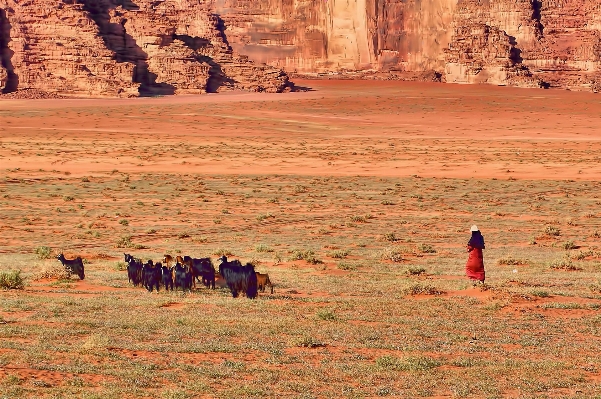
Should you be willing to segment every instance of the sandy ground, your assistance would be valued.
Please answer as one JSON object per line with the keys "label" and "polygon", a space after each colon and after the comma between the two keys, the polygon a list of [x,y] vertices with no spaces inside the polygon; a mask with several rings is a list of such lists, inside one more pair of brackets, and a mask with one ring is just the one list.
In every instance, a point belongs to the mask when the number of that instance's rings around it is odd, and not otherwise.
{"label": "sandy ground", "polygon": [[[198,231],[210,239],[225,229],[238,234],[227,239],[252,249],[261,240],[304,234],[308,241],[325,242],[328,252],[338,239],[358,253],[368,241],[373,248],[389,244],[369,241],[385,231],[399,231],[401,227],[385,220],[410,218],[405,235],[435,245],[442,257],[463,246],[456,226],[470,226],[471,212],[490,212],[488,232],[499,246],[532,247],[527,241],[546,223],[564,217],[544,198],[530,213],[520,212],[520,204],[513,204],[510,191],[498,188],[493,180],[574,181],[596,182],[601,174],[601,102],[598,94],[500,87],[371,81],[295,81],[310,91],[284,94],[231,93],[199,96],[121,99],[0,100],[0,169],[6,176],[0,188],[7,205],[0,212],[0,255],[30,254],[33,248],[50,241],[67,246],[68,257],[80,255],[93,262],[107,260],[116,263],[125,249],[113,247],[117,237],[127,231],[150,252],[178,247],[216,247],[222,243],[172,243],[181,232]],[[419,187],[433,206],[422,209],[421,197],[385,212],[377,207],[387,205],[367,189],[363,198],[346,199],[362,211],[346,209],[342,200],[313,201],[319,189],[295,192],[295,175],[307,180],[315,176],[387,178],[417,176],[433,178],[489,179],[492,193],[486,202],[499,207],[475,211],[464,197],[429,196],[428,182]],[[515,298],[498,291],[470,287],[447,291],[436,297],[449,302],[471,301],[491,306],[504,302],[499,318],[511,320],[533,314],[557,321],[597,317],[601,299],[560,296]],[[23,293],[29,298],[65,298],[65,290],[75,290],[67,297],[85,300],[121,295],[134,297],[142,288],[106,286],[98,280],[72,281],[67,289],[51,279],[32,282]],[[597,196],[589,186],[585,203],[574,205],[575,222],[561,226],[565,239],[576,237],[586,250],[598,239],[589,235],[597,225],[597,212],[587,208]],[[73,374],[35,369],[31,364],[6,363],[0,377],[16,374],[25,380],[43,381],[57,386]],[[288,289],[272,300],[271,306],[287,306],[291,298],[311,300],[351,297],[348,293]],[[83,186],[89,176],[100,196],[72,199],[62,191],[52,191],[57,180],[75,178]],[[169,365],[159,352],[122,348],[110,345],[106,350],[128,359],[159,359],[160,368]],[[323,267],[306,271],[305,278],[349,278],[349,272],[337,268],[335,259],[327,259]],[[236,180],[251,180],[253,175],[264,177],[263,198],[240,200],[243,189]],[[461,258],[457,272],[416,277],[427,283],[464,282]],[[141,187],[146,175],[155,173],[165,186],[144,187],[146,198],[129,189],[129,174]],[[12,322],[46,325],[46,320],[32,320],[33,310],[0,313]],[[234,355],[186,353],[180,356],[191,362],[233,360]],[[346,347],[316,349],[308,360],[315,368],[328,351],[343,359]],[[305,196],[312,202],[275,205],[276,187],[283,188],[289,197]],[[195,307],[177,298],[155,307],[182,314]],[[365,221],[349,223],[350,218],[370,211],[385,230],[373,232]],[[199,202],[208,191],[192,180],[196,175],[205,176],[212,193],[225,201]],[[304,261],[287,260],[270,268],[270,273],[306,267]],[[372,348],[355,350],[371,358],[396,352]],[[183,196],[170,196],[182,178],[187,182]],[[100,383],[97,376],[82,373],[78,376],[94,387]],[[542,237],[537,248],[555,248],[554,238]],[[108,209],[107,214],[87,216],[86,209]],[[145,214],[123,215],[124,204]],[[16,301],[21,293],[4,292],[3,299]],[[381,323],[361,319],[348,322],[358,326]],[[288,356],[298,356],[305,348],[286,348]],[[432,301],[432,295],[414,295],[415,302]],[[597,369],[586,375],[593,383],[601,378]],[[565,196],[553,185],[545,196],[559,195]],[[98,240],[83,232],[84,223],[90,233],[100,232]],[[58,364],[68,362],[67,355],[52,361]],[[243,361],[258,361],[253,351]],[[39,203],[27,183],[39,191]],[[568,230],[579,223],[583,227],[572,234]],[[557,397],[573,391],[549,391]],[[504,392],[505,397],[520,397],[520,393]],[[11,182],[23,192],[11,193]],[[149,227],[159,230],[151,234],[141,233]],[[583,187],[570,186],[570,196]],[[16,343],[31,337],[10,337]],[[230,182],[223,182],[214,176],[227,176]],[[407,264],[418,261],[409,254]],[[134,205],[139,198],[147,205]]]}
{"label": "sandy ground", "polygon": [[486,86],[466,86],[402,82],[336,81],[298,81],[299,85],[309,87],[314,91],[285,94],[231,94],[133,99],[8,100],[0,102],[0,161],[5,168],[40,169],[83,175],[116,169],[122,172],[169,172],[239,174],[253,173],[332,175],[455,177],[554,179],[594,179],[601,171],[597,155],[601,145],[599,113],[601,107],[596,94]]}

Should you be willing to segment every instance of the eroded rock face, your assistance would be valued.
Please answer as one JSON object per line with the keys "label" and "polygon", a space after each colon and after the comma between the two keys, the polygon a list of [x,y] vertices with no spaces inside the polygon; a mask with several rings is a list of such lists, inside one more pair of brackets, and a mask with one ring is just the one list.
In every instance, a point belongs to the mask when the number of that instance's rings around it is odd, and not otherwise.
{"label": "eroded rock face", "polygon": [[57,93],[97,96],[125,96],[211,92],[236,89],[273,92],[283,91],[290,87],[287,73],[313,74],[324,73],[385,73],[406,79],[424,79],[460,83],[485,83],[537,87],[554,87],[597,91],[601,86],[601,1],[594,0],[0,0],[0,87],[6,92],[27,88]]}
{"label": "eroded rock face", "polygon": [[210,2],[199,0],[157,1],[149,0],[0,0],[0,86],[4,93],[27,89],[42,90],[46,92],[88,96],[126,96],[200,93],[239,89],[252,91],[281,92],[291,87],[286,73],[277,68],[253,63],[248,57],[235,55],[225,39],[223,22],[212,11]]}
{"label": "eroded rock face", "polygon": [[431,71],[440,76],[443,81],[461,83],[485,83],[595,90],[599,86],[601,21],[601,2],[595,0],[294,0],[215,0],[214,9],[226,23],[229,43],[237,51],[258,61],[284,68],[287,72],[310,73],[368,70],[415,73]]}

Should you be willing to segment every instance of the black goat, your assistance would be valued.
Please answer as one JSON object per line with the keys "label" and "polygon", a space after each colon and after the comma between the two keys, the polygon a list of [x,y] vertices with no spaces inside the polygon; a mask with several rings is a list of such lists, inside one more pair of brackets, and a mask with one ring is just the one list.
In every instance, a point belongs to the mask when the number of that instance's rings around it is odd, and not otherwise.
{"label": "black goat", "polygon": [[81,257],[77,257],[71,260],[64,257],[62,253],[57,256],[57,258],[62,264],[66,268],[67,273],[72,274],[77,274],[82,281],[85,278],[84,267]]}
{"label": "black goat", "polygon": [[167,291],[171,289],[172,291],[174,288],[174,284],[172,271],[170,268],[166,266],[162,266],[161,270],[162,274],[162,281],[164,286]]}
{"label": "black goat", "polygon": [[188,256],[184,256],[183,261],[185,265],[187,265],[192,274],[192,276],[194,287],[197,280],[199,280],[199,276],[201,277],[203,285],[215,289],[215,269],[210,258],[192,258]]}
{"label": "black goat", "polygon": [[162,279],[162,268],[159,262],[156,267],[150,259],[143,267],[143,285],[148,291],[152,292],[155,287],[158,293],[159,289],[160,283]]}
{"label": "black goat", "polygon": [[245,293],[248,298],[252,299],[256,298],[258,294],[257,277],[253,266],[248,263],[243,267],[240,262],[236,260],[228,262],[226,256],[222,256],[220,259],[221,263],[219,267],[219,271],[221,275],[225,280],[234,298],[238,297],[240,291],[241,292]]}
{"label": "black goat", "polygon": [[183,292],[186,290],[191,291],[192,285],[192,274],[189,269],[178,262],[174,268],[174,276],[175,274],[174,283],[174,289],[181,288]]}
{"label": "black goat", "polygon": [[142,284],[142,276],[143,266],[142,262],[138,259],[134,258],[131,254],[124,254],[125,262],[129,265],[127,266],[128,276],[129,281],[135,286]]}

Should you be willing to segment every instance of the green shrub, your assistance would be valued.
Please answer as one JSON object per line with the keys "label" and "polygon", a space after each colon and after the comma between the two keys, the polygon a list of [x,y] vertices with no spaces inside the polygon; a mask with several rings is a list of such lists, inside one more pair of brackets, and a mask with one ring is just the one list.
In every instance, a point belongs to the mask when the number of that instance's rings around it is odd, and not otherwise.
{"label": "green shrub", "polygon": [[24,289],[25,285],[24,280],[20,275],[20,270],[16,271],[0,272],[0,288],[5,289]]}
{"label": "green shrub", "polygon": [[119,224],[124,225],[122,226],[127,226],[129,225],[129,221],[126,219],[121,219],[120,221],[119,219]]}
{"label": "green shrub", "polygon": [[337,318],[333,311],[325,309],[324,309],[317,311],[317,315],[319,319],[329,321],[333,321],[337,319]]}
{"label": "green shrub", "polygon": [[35,252],[38,258],[41,259],[48,259],[50,258],[52,254],[52,249],[49,247],[45,246],[41,246],[37,248],[36,248]]}

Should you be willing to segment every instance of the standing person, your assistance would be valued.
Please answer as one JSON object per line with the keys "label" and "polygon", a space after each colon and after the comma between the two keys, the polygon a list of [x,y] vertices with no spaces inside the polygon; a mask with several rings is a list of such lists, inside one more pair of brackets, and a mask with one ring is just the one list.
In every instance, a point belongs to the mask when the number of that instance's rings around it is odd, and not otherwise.
{"label": "standing person", "polygon": [[467,245],[467,251],[470,253],[466,265],[466,274],[468,278],[484,283],[485,279],[485,273],[483,259],[483,250],[485,247],[484,238],[476,225],[472,225],[470,230],[472,235]]}

